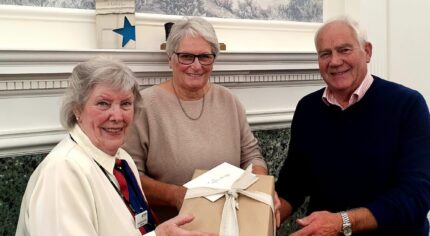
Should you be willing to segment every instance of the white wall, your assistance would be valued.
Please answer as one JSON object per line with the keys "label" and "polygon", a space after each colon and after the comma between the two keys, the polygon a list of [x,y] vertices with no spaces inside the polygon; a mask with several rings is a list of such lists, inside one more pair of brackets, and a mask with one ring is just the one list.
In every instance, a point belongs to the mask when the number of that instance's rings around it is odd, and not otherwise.
{"label": "white wall", "polygon": [[430,17],[429,13],[430,7],[430,1],[426,0],[403,1],[401,0],[392,0],[388,2],[388,36],[390,40],[388,43],[389,59],[389,66],[388,68],[390,77],[393,80],[415,89],[423,93],[428,104],[430,104],[430,72],[429,68],[430,60]]}

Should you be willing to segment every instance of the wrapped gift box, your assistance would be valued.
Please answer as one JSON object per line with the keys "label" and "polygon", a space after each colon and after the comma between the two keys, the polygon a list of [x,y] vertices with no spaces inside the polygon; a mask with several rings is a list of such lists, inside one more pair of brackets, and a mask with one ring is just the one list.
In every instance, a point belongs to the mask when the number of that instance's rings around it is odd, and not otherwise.
{"label": "wrapped gift box", "polygon": [[[273,214],[270,206],[240,194],[238,198],[239,208],[237,211],[237,215],[239,227],[240,236],[274,236],[273,218]],[[202,196],[197,198],[189,199],[185,199],[179,214],[190,214],[195,216],[195,219],[190,223],[183,226],[184,229],[202,231],[206,232],[219,233],[222,212],[224,205],[225,197],[223,197],[214,202],[212,202]],[[274,190],[274,177],[265,175],[257,175],[259,180],[247,188],[246,190],[263,192],[272,196],[273,198]],[[205,172],[201,170],[196,170],[193,176],[193,179]]]}

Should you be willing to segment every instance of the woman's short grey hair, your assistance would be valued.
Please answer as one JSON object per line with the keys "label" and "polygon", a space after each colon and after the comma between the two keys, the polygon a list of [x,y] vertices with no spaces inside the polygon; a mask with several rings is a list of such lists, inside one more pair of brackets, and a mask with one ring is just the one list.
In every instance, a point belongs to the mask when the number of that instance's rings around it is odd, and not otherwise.
{"label": "woman's short grey hair", "polygon": [[69,78],[69,87],[68,87],[64,97],[60,113],[60,121],[64,128],[68,130],[72,129],[77,122],[76,118],[74,113],[75,109],[82,110],[94,87],[101,84],[116,89],[123,91],[131,91],[134,95],[134,108],[135,112],[139,109],[142,99],[139,90],[139,86],[136,79],[131,70],[128,66],[121,62],[112,58],[96,57],[85,62],[79,63],[73,70]]}
{"label": "woman's short grey hair", "polygon": [[217,37],[214,29],[212,25],[206,20],[200,17],[186,17],[174,23],[172,27],[166,43],[166,52],[169,57],[177,50],[183,38],[190,36],[191,37],[198,37],[200,36],[204,39],[210,44],[211,48],[213,54],[218,55],[220,49]]}
{"label": "woman's short grey hair", "polygon": [[358,22],[347,16],[341,16],[334,18],[324,23],[316,32],[314,40],[315,46],[317,46],[317,40],[320,33],[326,26],[332,23],[336,22],[343,23],[349,27],[352,31],[356,40],[358,41],[362,49],[364,49],[365,44],[369,41],[367,41],[367,36],[366,31],[362,29],[358,23]]}

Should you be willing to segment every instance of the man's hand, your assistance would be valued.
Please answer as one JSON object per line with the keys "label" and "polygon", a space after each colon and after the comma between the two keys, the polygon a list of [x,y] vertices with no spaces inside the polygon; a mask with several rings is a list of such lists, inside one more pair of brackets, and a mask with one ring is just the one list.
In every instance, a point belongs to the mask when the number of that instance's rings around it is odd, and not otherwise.
{"label": "man's hand", "polygon": [[319,212],[314,212],[310,215],[306,217],[297,220],[298,224],[304,228],[290,235],[291,236],[306,236],[310,235],[315,236],[338,236],[342,226],[342,221],[341,217],[339,213],[333,213],[326,211],[317,211]]}

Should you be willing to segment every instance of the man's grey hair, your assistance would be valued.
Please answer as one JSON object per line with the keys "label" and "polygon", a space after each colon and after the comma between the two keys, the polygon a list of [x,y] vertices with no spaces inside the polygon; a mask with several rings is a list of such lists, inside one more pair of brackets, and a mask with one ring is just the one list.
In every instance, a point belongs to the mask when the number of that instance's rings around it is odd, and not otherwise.
{"label": "man's grey hair", "polygon": [[314,40],[315,48],[317,45],[317,40],[320,33],[327,25],[337,22],[338,23],[343,23],[351,29],[355,37],[362,49],[364,49],[365,44],[368,42],[367,37],[366,31],[361,28],[358,22],[347,16],[340,16],[335,18],[331,19],[323,24],[317,31],[315,35]]}

